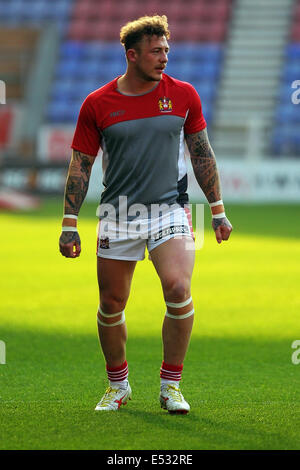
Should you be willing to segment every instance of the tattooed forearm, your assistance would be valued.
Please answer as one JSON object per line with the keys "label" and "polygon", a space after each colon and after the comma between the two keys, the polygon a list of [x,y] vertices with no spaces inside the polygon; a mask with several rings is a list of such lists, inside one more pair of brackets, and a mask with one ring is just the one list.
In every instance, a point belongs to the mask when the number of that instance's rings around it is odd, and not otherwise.
{"label": "tattooed forearm", "polygon": [[219,176],[215,156],[208,139],[207,130],[205,129],[194,134],[186,135],[186,140],[190,155],[194,173],[198,183],[203,191],[208,201],[209,202],[213,202],[221,199],[221,192]]}
{"label": "tattooed forearm", "polygon": [[65,192],[65,213],[70,214],[78,215],[81,206],[87,193],[92,166],[94,161],[94,157],[89,156],[82,153],[74,150],[70,164],[66,183]]}

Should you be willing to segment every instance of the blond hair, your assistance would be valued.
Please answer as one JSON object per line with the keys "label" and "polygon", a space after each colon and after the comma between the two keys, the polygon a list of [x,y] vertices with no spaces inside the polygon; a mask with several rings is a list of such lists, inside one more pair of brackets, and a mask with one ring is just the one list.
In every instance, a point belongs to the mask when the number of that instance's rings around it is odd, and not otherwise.
{"label": "blond hair", "polygon": [[169,40],[170,34],[168,27],[168,21],[166,15],[159,16],[158,14],[153,16],[145,16],[141,17],[136,20],[129,22],[121,28],[120,35],[120,43],[124,46],[126,51],[131,48],[133,48],[142,40],[144,36],[151,36],[155,35],[160,36],[164,36]]}

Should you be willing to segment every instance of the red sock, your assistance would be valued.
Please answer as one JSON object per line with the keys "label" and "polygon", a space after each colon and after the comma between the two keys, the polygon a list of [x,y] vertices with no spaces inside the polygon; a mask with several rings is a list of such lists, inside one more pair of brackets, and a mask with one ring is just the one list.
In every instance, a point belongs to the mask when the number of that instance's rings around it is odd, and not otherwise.
{"label": "red sock", "polygon": [[108,378],[110,382],[122,382],[128,379],[128,365],[126,359],[125,362],[121,365],[117,367],[113,368],[111,368],[106,365],[106,367]]}
{"label": "red sock", "polygon": [[162,365],[160,371],[160,375],[161,379],[169,381],[174,381],[179,382],[181,379],[182,372],[183,368],[183,364],[179,365],[180,366],[176,365],[166,364],[163,360]]}

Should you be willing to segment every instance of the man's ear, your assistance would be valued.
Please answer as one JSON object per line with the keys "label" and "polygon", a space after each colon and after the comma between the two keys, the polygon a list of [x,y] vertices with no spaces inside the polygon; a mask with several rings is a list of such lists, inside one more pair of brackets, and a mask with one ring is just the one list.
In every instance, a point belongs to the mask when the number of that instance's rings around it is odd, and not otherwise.
{"label": "man's ear", "polygon": [[135,63],[137,58],[137,51],[134,49],[132,48],[127,50],[126,55],[128,62],[132,62]]}

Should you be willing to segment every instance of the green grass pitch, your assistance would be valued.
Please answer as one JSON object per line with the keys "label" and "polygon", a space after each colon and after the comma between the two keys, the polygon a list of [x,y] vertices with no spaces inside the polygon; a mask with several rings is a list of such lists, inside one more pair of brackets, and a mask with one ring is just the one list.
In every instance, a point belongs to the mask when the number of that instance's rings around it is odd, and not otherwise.
{"label": "green grass pitch", "polygon": [[58,253],[58,241],[62,207],[61,201],[53,200],[44,203],[40,210],[25,214],[1,213],[1,280],[0,339],[6,343],[6,364],[0,364],[0,449],[136,449],[182,450],[213,449],[299,449],[300,395],[300,366],[292,363],[292,342],[300,337],[300,300],[299,289],[300,267],[300,206],[228,206],[227,213],[235,229],[229,242],[218,245],[210,228],[208,207],[205,208],[206,226],[204,248],[197,252],[192,288],[196,313],[192,337],[183,372],[182,390],[192,409],[187,416],[173,416],[160,409],[158,399],[161,356],[161,326],[165,309],[160,285],[151,262],[146,259],[137,266],[126,314],[129,335],[127,351],[133,400],[117,413],[100,413],[93,410],[102,395],[107,383],[96,331],[96,312],[98,303],[95,248],[96,229],[95,204],[85,203],[80,217],[79,228],[82,241],[82,253],[79,259],[67,260]]}

